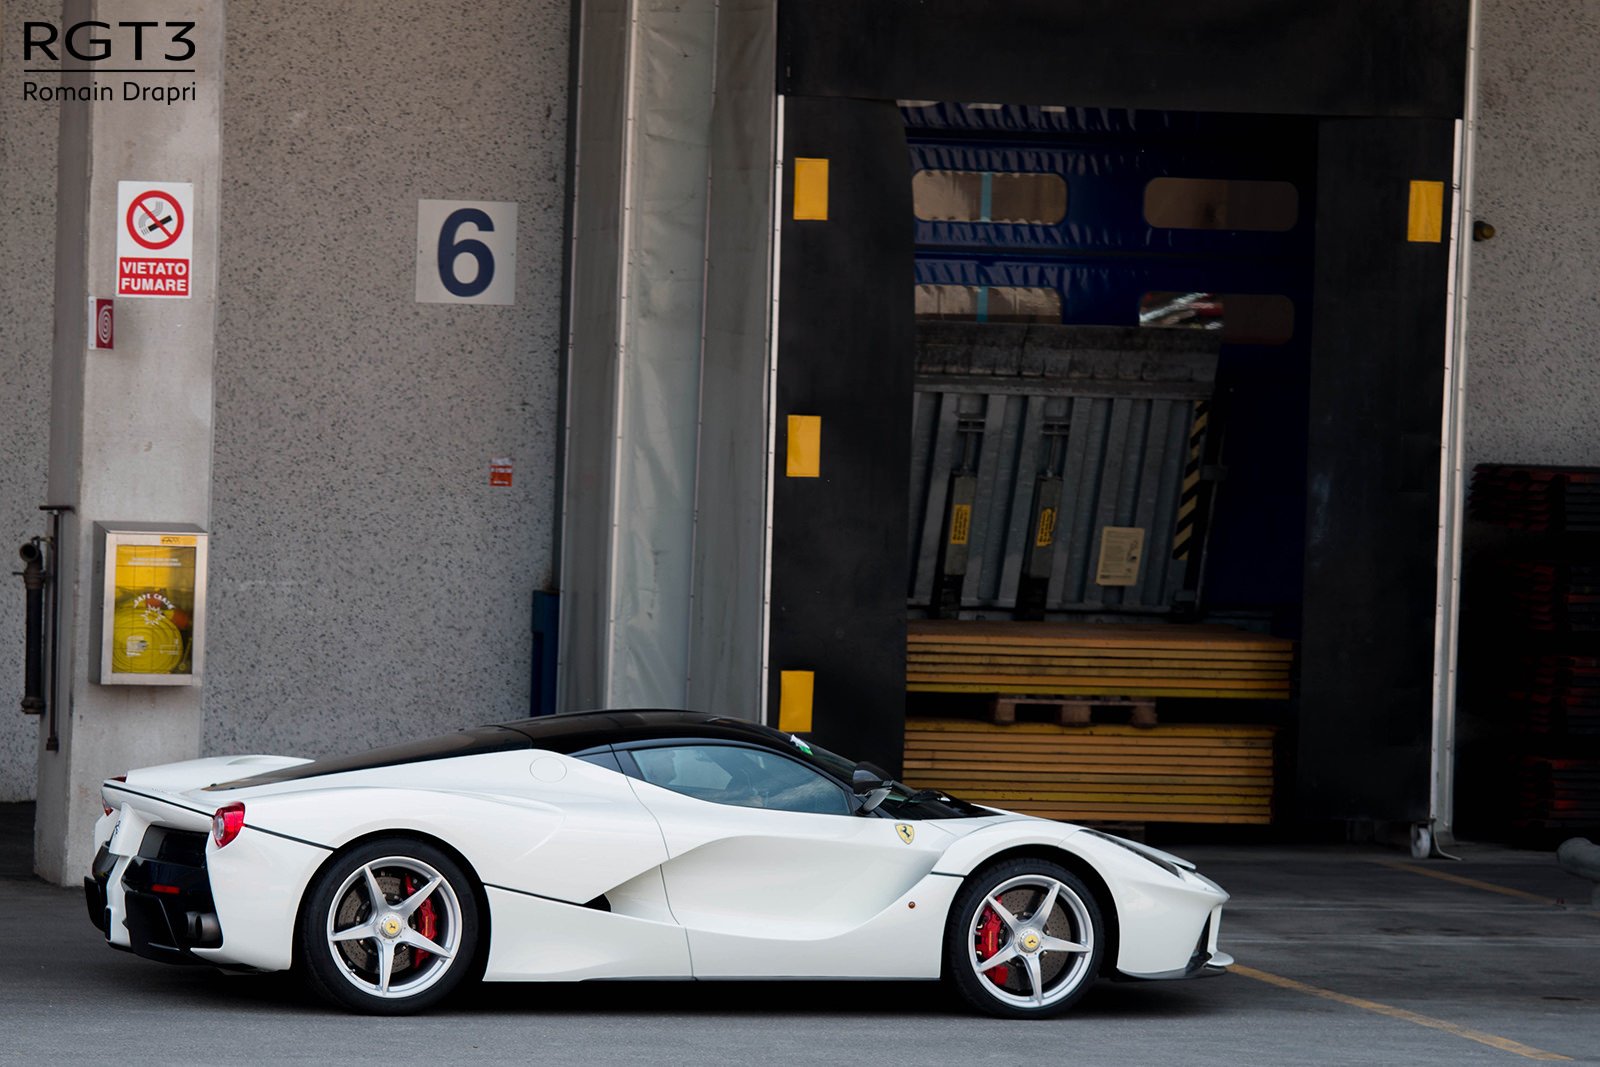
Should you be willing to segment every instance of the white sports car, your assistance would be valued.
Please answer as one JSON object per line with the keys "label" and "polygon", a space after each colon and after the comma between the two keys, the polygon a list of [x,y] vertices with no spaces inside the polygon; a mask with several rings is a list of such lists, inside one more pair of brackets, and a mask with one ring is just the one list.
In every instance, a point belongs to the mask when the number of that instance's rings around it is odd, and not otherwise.
{"label": "white sports car", "polygon": [[1165,979],[1217,973],[1232,960],[1216,948],[1224,891],[1180,858],[1094,830],[970,805],[940,792],[914,790],[793,736],[751,723],[689,712],[610,711],[540,717],[323,761],[267,756],[203,759],[138,770],[105,783],[92,872],[85,882],[90,917],[112,945],[154,959],[269,972],[297,967],[317,993],[352,1010],[405,1013],[434,1004],[467,978],[502,981],[656,978],[945,979],[978,1009],[1000,1016],[1041,1017],[1067,1009],[1102,974]]}

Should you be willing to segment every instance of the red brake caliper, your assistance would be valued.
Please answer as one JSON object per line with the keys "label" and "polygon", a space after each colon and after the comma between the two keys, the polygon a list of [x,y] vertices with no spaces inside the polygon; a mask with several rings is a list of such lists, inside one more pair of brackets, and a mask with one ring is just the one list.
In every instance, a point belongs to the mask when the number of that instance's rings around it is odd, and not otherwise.
{"label": "red brake caliper", "polygon": [[[1000,940],[1003,924],[997,912],[992,908],[986,908],[985,914],[978,928],[978,951],[981,962],[994,956],[1000,949]],[[1007,981],[1009,967],[1002,965],[993,968],[987,972],[988,977],[997,985],[1004,985]]]}
{"label": "red brake caliper", "polygon": [[[417,917],[417,931],[424,937],[434,941],[437,934],[437,915],[431,898],[422,903],[415,913]],[[414,948],[412,958],[413,969],[420,968],[430,954],[424,950]],[[411,876],[408,874],[404,876],[404,889],[408,897],[415,892],[415,885]]]}

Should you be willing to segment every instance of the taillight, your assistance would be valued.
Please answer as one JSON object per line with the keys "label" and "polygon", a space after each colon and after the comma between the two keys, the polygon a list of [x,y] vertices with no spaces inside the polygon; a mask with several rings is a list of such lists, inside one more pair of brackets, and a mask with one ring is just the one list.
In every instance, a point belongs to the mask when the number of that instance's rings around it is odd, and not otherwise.
{"label": "taillight", "polygon": [[[111,815],[115,809],[106,804],[103,795],[102,800],[102,804],[105,815]],[[127,775],[119,775],[110,779],[111,781],[126,782]]]}
{"label": "taillight", "polygon": [[237,837],[243,828],[245,816],[245,805],[237,802],[218,809],[214,814],[212,824],[212,832],[218,848],[225,846]]}

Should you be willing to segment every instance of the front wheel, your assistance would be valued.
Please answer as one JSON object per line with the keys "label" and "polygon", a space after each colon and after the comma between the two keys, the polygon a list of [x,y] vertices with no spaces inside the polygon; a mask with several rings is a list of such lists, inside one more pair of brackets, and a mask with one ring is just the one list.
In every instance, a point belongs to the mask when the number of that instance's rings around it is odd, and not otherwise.
{"label": "front wheel", "polygon": [[1094,897],[1081,880],[1061,866],[1046,860],[1026,858],[1002,862],[973,874],[956,896],[946,930],[946,976],[970,1005],[992,1015],[1015,1018],[1049,1017],[1067,1009],[1084,994],[1099,973],[1104,947],[1103,923]]}
{"label": "front wheel", "polygon": [[309,986],[325,999],[354,1010],[377,1014],[400,1014],[422,1010],[444,998],[469,972],[478,936],[477,906],[468,877],[448,855],[425,842],[403,839],[380,839],[365,843],[338,858],[315,879],[301,914],[298,933],[300,957]]}

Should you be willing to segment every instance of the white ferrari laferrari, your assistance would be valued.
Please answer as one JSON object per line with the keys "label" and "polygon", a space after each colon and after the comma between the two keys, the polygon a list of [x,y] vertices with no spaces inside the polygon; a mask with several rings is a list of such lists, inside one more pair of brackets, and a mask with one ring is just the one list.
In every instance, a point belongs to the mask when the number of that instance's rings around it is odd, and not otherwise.
{"label": "white ferrari laferrari", "polygon": [[1163,980],[1217,973],[1232,961],[1216,947],[1225,892],[1183,859],[1090,829],[976,806],[937,791],[915,790],[799,738],[751,723],[689,712],[610,711],[540,717],[322,761],[269,756],[203,759],[137,770],[105,782],[92,871],[85,883],[89,914],[110,944],[152,959],[259,971],[298,970],[317,994],[358,1012],[401,1013],[432,1006],[464,981],[562,981],[608,978],[945,979],[974,1007],[998,1016],[1041,1017],[1067,1009],[1102,975]]}

